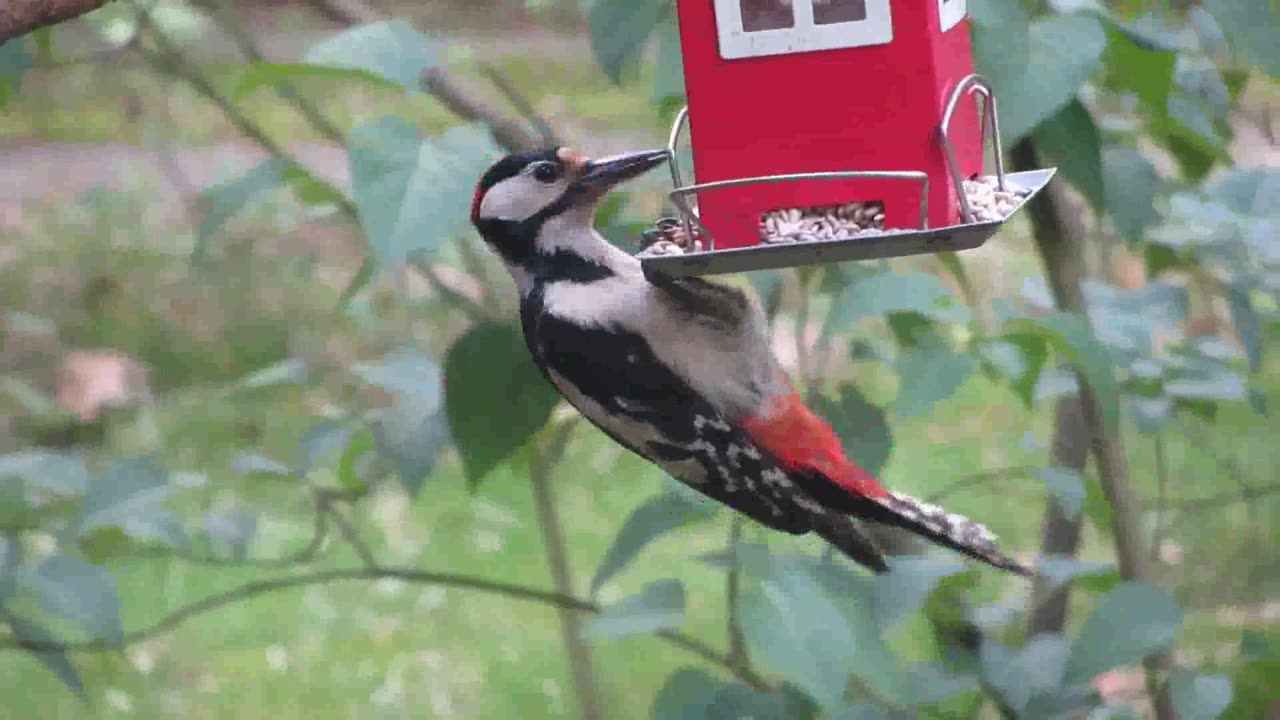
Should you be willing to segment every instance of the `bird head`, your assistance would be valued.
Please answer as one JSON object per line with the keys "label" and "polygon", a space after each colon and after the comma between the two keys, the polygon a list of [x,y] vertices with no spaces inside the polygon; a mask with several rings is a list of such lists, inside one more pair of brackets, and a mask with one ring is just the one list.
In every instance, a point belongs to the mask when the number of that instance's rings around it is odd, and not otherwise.
{"label": "bird head", "polygon": [[613,188],[644,173],[668,159],[666,149],[626,153],[606,158],[592,159],[572,148],[559,147],[508,155],[491,166],[481,177],[476,187],[471,212],[471,220],[488,244],[509,263],[523,265],[536,254],[549,255],[572,246],[577,235],[587,234],[597,238],[592,227],[599,200]]}

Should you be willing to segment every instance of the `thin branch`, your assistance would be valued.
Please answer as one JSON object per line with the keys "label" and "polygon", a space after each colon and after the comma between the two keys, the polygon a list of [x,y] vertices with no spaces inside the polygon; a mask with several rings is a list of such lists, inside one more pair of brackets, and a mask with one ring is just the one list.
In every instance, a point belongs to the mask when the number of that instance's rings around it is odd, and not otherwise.
{"label": "thin branch", "polygon": [[438,292],[443,298],[459,307],[470,316],[474,318],[490,317],[492,313],[481,303],[463,293],[457,291],[441,278],[435,267],[428,260],[416,255],[411,255],[406,260],[408,265],[412,268]]}
{"label": "thin branch", "polygon": [[314,515],[313,533],[306,545],[291,553],[271,558],[248,558],[242,559],[226,558],[214,555],[200,555],[183,551],[161,550],[148,550],[137,553],[141,556],[157,558],[173,558],[194,564],[215,567],[246,567],[262,569],[282,569],[299,566],[314,561],[327,538],[327,514],[318,505]]}
{"label": "thin branch", "polygon": [[109,0],[5,0],[0,6],[0,44],[38,29],[67,21],[95,10],[104,5]]}
{"label": "thin branch", "polygon": [[728,550],[731,564],[726,575],[726,605],[728,648],[727,658],[734,667],[745,669],[750,668],[740,621],[739,606],[741,579],[741,571],[738,550],[742,533],[742,517],[735,513],[731,518],[728,545]]}
{"label": "thin branch", "polygon": [[486,62],[481,64],[481,69],[484,74],[512,105],[538,132],[540,143],[545,146],[553,146],[560,145],[561,141],[548,121],[539,114],[528,99],[491,63]]}
{"label": "thin branch", "polygon": [[331,517],[346,541],[353,549],[365,567],[369,569],[378,569],[380,565],[370,547],[360,536],[357,530],[335,505],[326,502],[323,512]]}
{"label": "thin branch", "polygon": [[[1165,505],[1166,510],[1190,511],[1214,508],[1229,504],[1257,500],[1273,495],[1280,494],[1280,483],[1267,485],[1247,486],[1241,490],[1226,492],[1208,497],[1196,498],[1186,498],[1167,501]],[[1154,504],[1155,501],[1147,500],[1146,504]]]}

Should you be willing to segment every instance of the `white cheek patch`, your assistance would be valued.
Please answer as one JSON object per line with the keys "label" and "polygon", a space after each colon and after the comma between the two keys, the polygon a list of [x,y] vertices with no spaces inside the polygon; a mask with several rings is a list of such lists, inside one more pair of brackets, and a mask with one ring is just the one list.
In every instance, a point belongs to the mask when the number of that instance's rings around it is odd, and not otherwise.
{"label": "white cheek patch", "polygon": [[548,184],[542,183],[527,175],[517,175],[495,185],[486,192],[479,209],[480,218],[521,221],[527,219],[560,197],[566,189],[564,181]]}

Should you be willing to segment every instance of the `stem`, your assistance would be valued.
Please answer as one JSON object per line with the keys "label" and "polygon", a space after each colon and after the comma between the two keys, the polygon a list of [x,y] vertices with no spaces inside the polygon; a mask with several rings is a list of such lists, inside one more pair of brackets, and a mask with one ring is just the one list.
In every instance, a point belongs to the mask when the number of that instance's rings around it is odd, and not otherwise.
{"label": "stem", "polygon": [[742,532],[742,518],[735,513],[730,520],[728,548],[731,563],[726,576],[726,607],[728,648],[727,657],[730,664],[737,668],[750,668],[741,626],[739,612],[739,603],[741,580],[740,562],[737,551],[740,544]]}
{"label": "stem", "polygon": [[[1147,558],[1141,543],[1138,502],[1128,481],[1128,467],[1119,428],[1114,428],[1109,436],[1094,390],[1082,372],[1076,371],[1083,419],[1103,492],[1112,508],[1112,531],[1120,573],[1126,579],[1144,581],[1148,576]],[[1080,223],[1080,215],[1072,213],[1065,194],[1066,188],[1059,182],[1047,186],[1028,206],[1035,242],[1057,306],[1062,310],[1083,316],[1087,314],[1081,284],[1084,277],[1083,242],[1086,233]],[[1146,664],[1147,683],[1151,694],[1156,720],[1172,720],[1176,718],[1168,691],[1155,689],[1157,673],[1173,664],[1168,649],[1155,654]],[[1022,139],[1012,150],[1013,163],[1018,170],[1030,170],[1041,166],[1032,140]]]}
{"label": "stem", "polygon": [[[529,474],[537,515],[553,583],[559,595],[573,596],[572,577],[567,554],[567,546],[550,485],[550,472],[562,458],[574,423],[570,420],[553,428],[544,446],[540,448],[531,463]],[[578,699],[581,716],[585,720],[601,720],[604,716],[599,705],[593,664],[589,648],[582,638],[580,614],[571,607],[561,606],[561,630]]]}
{"label": "stem", "polygon": [[1150,559],[1154,563],[1158,560],[1162,539],[1167,496],[1167,469],[1166,454],[1163,433],[1157,430],[1153,438],[1157,493],[1153,511],[1154,517],[1152,539],[1150,547]]}

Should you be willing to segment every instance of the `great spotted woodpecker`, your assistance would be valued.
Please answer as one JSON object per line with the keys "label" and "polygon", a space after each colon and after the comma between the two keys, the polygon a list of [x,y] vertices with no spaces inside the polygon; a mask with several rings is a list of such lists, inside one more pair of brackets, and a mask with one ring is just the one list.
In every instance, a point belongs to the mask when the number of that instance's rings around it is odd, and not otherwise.
{"label": "great spotted woodpecker", "polygon": [[656,150],[593,160],[567,147],[506,156],[487,170],[478,181],[471,211],[472,222],[512,275],[519,292],[523,334],[534,362],[569,403],[611,438],[693,488],[771,528],[796,535],[815,532],[857,562],[881,574],[889,569],[880,550],[856,519],[901,527],[996,567],[1027,575],[1029,570],[1000,551],[992,534],[978,523],[881,486],[869,473],[847,458],[833,427],[806,407],[771,351],[764,313],[739,289],[698,278],[646,278],[638,259],[609,243],[593,228],[598,201],[612,188],[665,162],[668,153]]}

